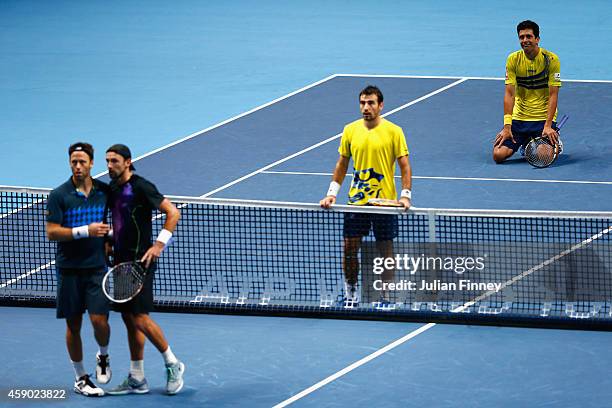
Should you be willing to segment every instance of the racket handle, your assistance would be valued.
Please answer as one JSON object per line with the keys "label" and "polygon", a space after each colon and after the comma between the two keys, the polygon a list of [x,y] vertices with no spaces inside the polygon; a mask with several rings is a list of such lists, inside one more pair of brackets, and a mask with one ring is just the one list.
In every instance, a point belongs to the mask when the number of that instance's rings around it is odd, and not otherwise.
{"label": "racket handle", "polygon": [[569,118],[570,117],[566,114],[564,114],[560,120],[557,125],[557,129],[560,130],[565,124]]}

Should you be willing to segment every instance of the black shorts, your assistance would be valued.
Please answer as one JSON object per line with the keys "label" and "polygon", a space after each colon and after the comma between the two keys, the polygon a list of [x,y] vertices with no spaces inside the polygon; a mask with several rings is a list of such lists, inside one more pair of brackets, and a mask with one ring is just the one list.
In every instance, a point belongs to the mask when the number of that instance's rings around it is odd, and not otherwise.
{"label": "black shorts", "polygon": [[344,216],[343,238],[354,238],[367,236],[372,228],[375,237],[377,241],[385,241],[392,240],[398,236],[398,220],[397,215],[389,214],[357,213],[345,213]]}
{"label": "black shorts", "polygon": [[76,317],[83,314],[86,310],[91,314],[108,314],[110,307],[110,302],[104,294],[102,288],[102,281],[106,271],[106,267],[83,269],[57,268],[57,290],[56,317],[59,319]]}
{"label": "black shorts", "polygon": [[[525,147],[529,142],[532,139],[542,136],[542,132],[546,121],[528,121],[512,120],[511,130],[515,141],[514,143],[510,138],[504,141],[503,145],[513,150],[514,154],[521,146]],[[557,129],[555,121],[551,124],[553,129]]]}
{"label": "black shorts", "polygon": [[148,314],[153,311],[154,305],[153,289],[154,277],[157,266],[158,265],[154,264],[148,268],[144,285],[139,294],[133,299],[125,303],[113,303],[113,310],[117,312],[137,314]]}

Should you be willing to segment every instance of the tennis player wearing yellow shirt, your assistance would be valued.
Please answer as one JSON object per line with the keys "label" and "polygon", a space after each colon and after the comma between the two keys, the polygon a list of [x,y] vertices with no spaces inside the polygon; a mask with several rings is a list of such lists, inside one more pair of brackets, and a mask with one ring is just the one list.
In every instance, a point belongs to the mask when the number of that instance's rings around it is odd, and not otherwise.
{"label": "tennis player wearing yellow shirt", "polygon": [[530,139],[541,136],[547,136],[552,143],[561,145],[556,127],[557,106],[559,90],[561,86],[560,71],[560,62],[557,55],[539,46],[539,26],[533,21],[527,20],[518,24],[517,29],[518,36],[522,50],[510,54],[507,58],[504,103],[504,126],[495,139],[493,151],[493,158],[497,163],[501,163],[514,154],[521,146],[525,146]]}
{"label": "tennis player wearing yellow shirt", "polygon": [[[396,160],[401,172],[402,188],[399,201],[407,210],[411,204],[411,171],[405,137],[401,128],[380,116],[383,106],[383,94],[377,87],[368,86],[359,93],[360,110],[363,118],[345,126],[338,151],[340,155],[326,197],[319,202],[323,208],[330,208],[336,201],[336,197],[347,171],[350,158],[353,158],[354,168],[348,203],[352,205],[366,205],[371,198],[396,199],[397,195],[394,178]],[[345,279],[345,305],[356,305],[359,301],[359,292],[357,287],[359,268],[358,255],[363,237],[373,230],[378,251],[382,257],[393,257],[393,240],[398,234],[398,223],[396,215],[360,213],[345,213],[343,234],[344,238],[344,252],[343,267]]]}

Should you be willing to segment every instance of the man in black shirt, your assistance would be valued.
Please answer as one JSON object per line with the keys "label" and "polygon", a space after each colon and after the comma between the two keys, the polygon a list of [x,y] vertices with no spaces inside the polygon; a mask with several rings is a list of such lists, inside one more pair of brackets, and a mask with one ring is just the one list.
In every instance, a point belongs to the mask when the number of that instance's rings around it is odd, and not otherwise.
{"label": "man in black shirt", "polygon": [[104,223],[107,209],[108,185],[90,177],[90,173],[93,166],[94,150],[90,144],[80,142],[69,146],[69,158],[72,175],[70,179],[50,193],[47,203],[46,227],[48,239],[58,241],[56,258],[57,278],[57,318],[65,318],[67,325],[66,339],[67,347],[76,374],[75,392],[87,396],[102,396],[105,392],[92,382],[83,366],[82,343],[80,335],[83,313],[88,310],[94,333],[99,349],[97,356],[96,376],[99,383],[105,384],[109,382],[111,377],[108,354],[108,348],[110,329],[108,322],[109,302],[103,293],[101,285],[106,268],[104,252],[104,236],[109,232],[110,226]]}
{"label": "man in black shirt", "polygon": [[[177,394],[182,388],[185,365],[176,358],[169,345],[162,330],[149,315],[153,308],[153,279],[157,260],[171,237],[180,217],[178,209],[167,199],[163,196],[151,182],[133,173],[134,167],[131,161],[131,152],[127,146],[118,143],[108,149],[106,155],[107,166],[112,180],[110,186],[109,207],[112,213],[113,229],[113,255],[114,263],[142,261],[148,273],[142,291],[133,299],[126,303],[116,305],[116,310],[120,311],[127,330],[131,358],[130,373],[123,383],[107,392],[112,395],[120,395],[132,393],[143,394],[149,391],[143,368],[145,337],[149,339],[164,357],[167,375],[167,385],[166,390],[168,394]],[[164,227],[152,245],[152,210],[158,210],[166,215]]]}

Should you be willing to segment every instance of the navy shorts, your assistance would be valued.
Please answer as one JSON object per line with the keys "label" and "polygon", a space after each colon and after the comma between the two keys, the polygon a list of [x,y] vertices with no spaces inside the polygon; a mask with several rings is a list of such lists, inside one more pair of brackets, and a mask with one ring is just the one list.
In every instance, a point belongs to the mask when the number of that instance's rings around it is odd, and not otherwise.
{"label": "navy shorts", "polygon": [[124,313],[141,314],[148,314],[153,311],[154,305],[153,286],[155,273],[157,266],[155,263],[148,268],[145,281],[142,289],[138,295],[133,299],[125,303],[113,303],[113,311]]}
{"label": "navy shorts", "polygon": [[[514,153],[522,146],[526,146],[531,139],[542,136],[542,132],[546,121],[528,121],[512,120],[511,131],[516,142],[515,144],[511,139],[506,139],[502,145],[512,149]],[[552,124],[553,129],[557,129],[555,121]]]}
{"label": "navy shorts", "polygon": [[367,236],[372,228],[375,237],[377,241],[387,241],[392,240],[398,236],[398,220],[397,215],[387,214],[357,213],[345,213],[344,216],[343,238],[354,238]]}
{"label": "navy shorts", "polygon": [[102,281],[106,271],[106,267],[99,267],[101,268],[81,269],[57,268],[57,290],[56,317],[59,319],[76,317],[82,315],[86,310],[91,314],[108,314],[110,307],[110,302],[103,293],[102,286]]}

